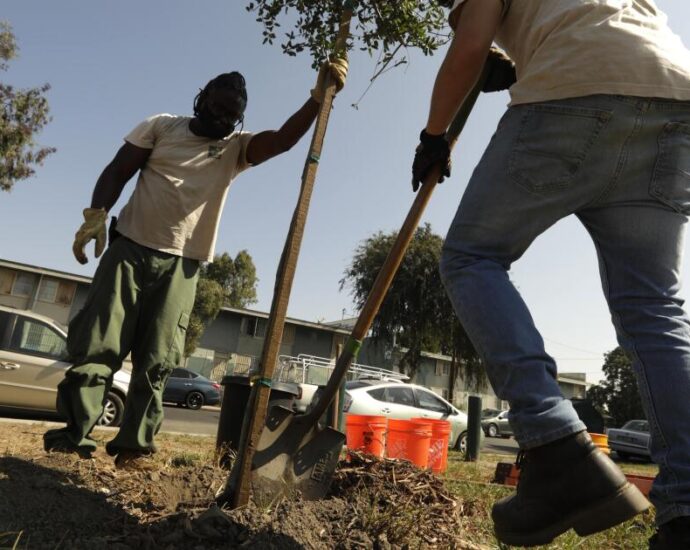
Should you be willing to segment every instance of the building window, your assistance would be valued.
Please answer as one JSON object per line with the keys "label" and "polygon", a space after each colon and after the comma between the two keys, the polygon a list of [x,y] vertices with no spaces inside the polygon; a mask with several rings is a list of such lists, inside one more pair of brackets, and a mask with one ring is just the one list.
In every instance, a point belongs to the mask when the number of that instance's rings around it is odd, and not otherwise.
{"label": "building window", "polygon": [[242,321],[242,326],[241,331],[243,334],[257,338],[264,338],[266,333],[267,323],[267,319],[257,318],[253,318],[245,317]]}
{"label": "building window", "polygon": [[7,269],[0,268],[0,293],[5,294],[11,294],[15,276],[14,272]]}
{"label": "building window", "polygon": [[28,297],[32,295],[34,289],[35,283],[35,277],[33,274],[25,273],[17,273],[12,289],[12,295],[23,297]]}
{"label": "building window", "polygon": [[284,327],[282,339],[282,344],[291,345],[294,343],[295,337],[295,325],[285,324]]}
{"label": "building window", "polygon": [[57,293],[59,285],[58,281],[53,279],[43,278],[41,281],[38,294],[37,300],[44,302],[49,302],[54,303],[56,300]]}
{"label": "building window", "polygon": [[58,287],[56,299],[56,303],[68,306],[72,304],[76,290],[76,283],[64,282],[60,282]]}
{"label": "building window", "polygon": [[435,371],[436,376],[449,376],[450,372],[450,365],[446,361],[440,360],[436,360]]}
{"label": "building window", "polygon": [[55,303],[67,306],[71,304],[75,293],[76,287],[75,283],[59,281],[57,279],[47,278],[43,278],[41,281],[38,293],[37,300],[42,302]]}

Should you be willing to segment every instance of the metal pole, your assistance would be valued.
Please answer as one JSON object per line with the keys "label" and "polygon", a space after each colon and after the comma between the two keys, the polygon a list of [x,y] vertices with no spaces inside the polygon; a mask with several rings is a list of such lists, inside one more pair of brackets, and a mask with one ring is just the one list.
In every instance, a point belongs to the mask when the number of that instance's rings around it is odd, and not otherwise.
{"label": "metal pole", "polygon": [[476,396],[469,396],[468,401],[468,431],[467,448],[465,458],[466,461],[478,461],[480,453],[481,431],[481,415],[482,401],[480,397]]}

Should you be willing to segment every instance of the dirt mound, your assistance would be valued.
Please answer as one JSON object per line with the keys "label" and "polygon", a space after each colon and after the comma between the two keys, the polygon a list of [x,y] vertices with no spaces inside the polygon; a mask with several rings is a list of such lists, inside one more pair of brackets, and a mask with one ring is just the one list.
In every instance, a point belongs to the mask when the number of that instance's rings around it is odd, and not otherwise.
{"label": "dirt mound", "polygon": [[389,544],[438,547],[449,547],[459,542],[461,507],[437,476],[426,470],[421,470],[409,462],[386,459],[382,460],[359,453],[352,452],[349,457],[349,461],[341,462],[331,489],[331,496],[341,498],[351,503],[350,510],[352,526],[375,537],[387,540]]}
{"label": "dirt mound", "polygon": [[[12,439],[12,453],[0,448],[0,547],[13,547],[18,538],[17,549],[156,550],[242,548],[278,549],[367,548],[472,548],[459,540],[461,508],[438,478],[407,463],[389,460],[380,461],[356,453],[340,465],[329,498],[314,502],[284,500],[269,508],[259,509],[253,506],[233,511],[221,510],[214,505],[214,497],[228,474],[206,457],[160,453],[160,469],[152,472],[124,472],[114,469],[111,458],[98,454],[96,460],[82,461],[70,455],[46,454],[40,451],[39,433],[31,433]],[[22,452],[18,441],[25,441],[31,450]]]}

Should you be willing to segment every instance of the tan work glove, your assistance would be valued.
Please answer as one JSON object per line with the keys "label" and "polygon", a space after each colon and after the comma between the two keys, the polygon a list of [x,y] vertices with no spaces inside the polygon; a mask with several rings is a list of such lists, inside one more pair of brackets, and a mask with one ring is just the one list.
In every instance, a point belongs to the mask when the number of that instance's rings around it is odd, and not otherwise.
{"label": "tan work glove", "polygon": [[73,245],[73,253],[78,262],[85,265],[88,261],[84,248],[90,240],[95,239],[95,257],[97,258],[102,254],[106,244],[106,226],[107,212],[102,208],[86,208],[83,211],[85,221],[76,233]]}
{"label": "tan work glove", "polygon": [[329,74],[334,79],[336,87],[335,92],[336,94],[344,87],[347,75],[349,65],[346,57],[334,57],[329,61],[327,61],[322,64],[319,71],[315,87],[311,91],[311,97],[318,103],[322,102],[325,90],[326,75]]}

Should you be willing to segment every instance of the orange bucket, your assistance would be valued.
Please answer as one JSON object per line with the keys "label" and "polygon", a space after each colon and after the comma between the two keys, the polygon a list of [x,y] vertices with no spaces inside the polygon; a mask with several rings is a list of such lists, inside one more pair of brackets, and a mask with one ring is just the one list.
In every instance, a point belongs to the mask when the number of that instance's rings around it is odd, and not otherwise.
{"label": "orange bucket", "polygon": [[431,425],[431,436],[429,452],[428,466],[436,475],[446,471],[447,467],[448,449],[451,432],[451,424],[448,420],[419,418],[414,420],[428,421]]}
{"label": "orange bucket", "polygon": [[606,434],[592,433],[590,432],[589,434],[595,446],[602,450],[605,454],[610,455],[610,449],[608,445],[608,437]]}
{"label": "orange bucket", "polygon": [[388,422],[388,429],[386,446],[388,458],[396,458],[409,460],[421,468],[428,467],[429,451],[432,431],[430,422],[425,419],[398,420],[390,419]]}
{"label": "orange bucket", "polygon": [[384,456],[385,440],[385,435],[387,424],[387,418],[383,416],[357,415],[346,415],[346,444],[349,449],[362,451],[380,458]]}

